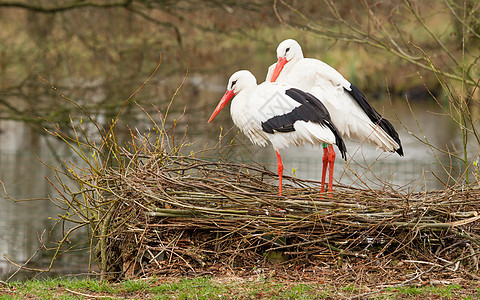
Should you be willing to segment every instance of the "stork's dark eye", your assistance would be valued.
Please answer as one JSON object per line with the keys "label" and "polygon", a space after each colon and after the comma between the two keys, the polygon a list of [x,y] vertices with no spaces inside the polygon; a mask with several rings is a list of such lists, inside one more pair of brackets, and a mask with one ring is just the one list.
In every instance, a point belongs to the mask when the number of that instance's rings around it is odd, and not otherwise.
{"label": "stork's dark eye", "polygon": [[290,49],[290,47],[289,47],[287,49],[286,47],[285,55]]}
{"label": "stork's dark eye", "polygon": [[237,80],[233,81],[232,80],[231,86],[231,90],[235,84],[236,84]]}

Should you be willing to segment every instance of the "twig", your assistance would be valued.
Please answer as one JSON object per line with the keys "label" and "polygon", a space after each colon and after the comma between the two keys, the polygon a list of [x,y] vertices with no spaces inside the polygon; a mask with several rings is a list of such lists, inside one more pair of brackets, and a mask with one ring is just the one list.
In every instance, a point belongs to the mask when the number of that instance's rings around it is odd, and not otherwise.
{"label": "twig", "polygon": [[[44,270],[40,269],[36,269],[24,267],[37,255],[37,253],[40,251],[41,247],[38,247],[32,255],[26,260],[24,264],[20,265],[14,262],[9,259],[4,255],[2,255],[4,259],[8,261],[10,263],[19,268],[7,278],[6,282],[8,282],[21,270],[25,270],[39,272],[44,272],[50,270],[48,269]],[[43,235],[45,232],[45,230],[44,230],[41,235],[40,241],[42,239]]]}
{"label": "twig", "polygon": [[71,293],[74,294],[85,297],[90,298],[112,298],[111,296],[95,295],[83,293],[66,288],[65,289],[66,291]]}

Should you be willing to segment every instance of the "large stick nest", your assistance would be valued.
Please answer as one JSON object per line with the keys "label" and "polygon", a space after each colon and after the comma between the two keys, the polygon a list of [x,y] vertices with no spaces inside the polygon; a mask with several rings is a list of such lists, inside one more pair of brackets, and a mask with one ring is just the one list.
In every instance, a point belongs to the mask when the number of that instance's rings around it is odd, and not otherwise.
{"label": "large stick nest", "polygon": [[215,272],[221,266],[246,270],[271,264],[290,268],[295,265],[309,266],[333,263],[339,264],[346,259],[362,263],[380,260],[417,262],[440,269],[453,268],[461,262],[465,269],[478,270],[477,258],[480,244],[479,188],[451,188],[440,191],[407,194],[393,191],[360,189],[344,186],[335,186],[332,195],[321,194],[318,182],[287,178],[283,197],[277,196],[276,174],[259,166],[219,161],[211,161],[190,156],[149,153],[131,153],[123,148],[123,155],[130,158],[129,167],[120,172],[115,168],[108,169],[101,179],[110,192],[101,192],[103,201],[120,203],[115,208],[108,240],[109,254],[108,271],[130,277],[155,274],[197,274]]}

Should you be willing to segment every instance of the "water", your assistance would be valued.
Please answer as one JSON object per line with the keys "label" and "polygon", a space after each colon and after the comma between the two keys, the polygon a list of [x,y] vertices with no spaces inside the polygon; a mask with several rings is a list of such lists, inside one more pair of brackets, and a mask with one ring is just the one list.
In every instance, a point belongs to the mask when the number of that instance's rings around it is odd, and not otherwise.
{"label": "water", "polygon": [[[61,226],[57,226],[55,230],[49,231],[56,222],[48,217],[55,217],[61,211],[46,198],[58,196],[57,192],[45,178],[53,179],[54,172],[42,163],[59,166],[61,160],[72,160],[72,154],[61,141],[50,136],[39,134],[39,129],[18,121],[2,120],[0,124],[0,177],[6,188],[9,198],[2,189],[0,193],[0,253],[9,259],[21,264],[28,260],[41,245],[40,239],[50,247],[54,245],[50,243],[60,238]],[[430,112],[436,110],[435,105],[421,102],[412,105],[416,118],[414,118],[403,100],[395,101],[393,107],[386,100],[373,104],[384,116],[390,119],[399,132],[405,151],[405,157],[401,157],[396,154],[385,154],[367,145],[361,146],[347,141],[347,147],[351,155],[348,165],[337,156],[334,175],[336,180],[342,184],[376,188],[401,188],[405,191],[442,188],[443,184],[437,177],[444,182],[449,181],[438,160],[451,166],[450,158],[445,155],[434,156],[427,146],[418,141],[410,132],[422,136],[416,122],[420,122],[422,131],[432,144],[442,147],[446,146],[459,148],[460,138],[451,123],[443,117]],[[213,123],[207,125],[206,121],[223,93],[227,76],[191,76],[172,106],[169,119],[178,119],[186,107],[185,114],[176,131],[181,131],[188,127],[188,139],[196,142],[197,149],[201,149],[206,144],[212,146],[217,142],[221,125],[225,130],[233,126],[227,110],[223,111]],[[301,148],[291,148],[282,152],[285,174],[310,179],[320,179],[322,149],[306,146]],[[244,136],[239,135],[236,141],[242,145],[233,149],[232,159],[260,162],[275,170],[276,158],[272,149],[252,146]],[[56,267],[59,274],[87,272],[86,253],[80,255],[74,254],[60,260]],[[130,113],[122,118],[122,122],[144,129],[151,125],[138,108],[134,106],[129,109]],[[154,97],[148,98],[162,82],[145,88],[142,103],[145,107],[149,102],[153,102],[163,110],[168,106],[168,102]],[[4,279],[17,269],[0,256],[0,276]],[[45,266],[50,259],[43,251],[32,259],[34,266]],[[16,202],[11,199],[33,199],[44,199],[42,200]],[[109,116],[99,113],[98,120],[109,120]],[[404,125],[396,122],[395,112]],[[233,129],[228,137],[232,137],[237,130]],[[30,276],[35,273],[22,273],[22,276]]]}

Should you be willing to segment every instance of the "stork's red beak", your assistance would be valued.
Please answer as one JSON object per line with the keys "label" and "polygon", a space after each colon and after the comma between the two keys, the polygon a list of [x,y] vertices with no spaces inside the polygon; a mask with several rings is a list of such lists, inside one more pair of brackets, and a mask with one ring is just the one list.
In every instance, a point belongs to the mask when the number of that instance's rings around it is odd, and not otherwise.
{"label": "stork's red beak", "polygon": [[284,57],[280,57],[277,62],[271,78],[271,82],[275,82],[283,68],[287,62],[287,59]]}
{"label": "stork's red beak", "polygon": [[210,123],[216,116],[225,106],[235,94],[233,91],[234,90],[227,90],[223,96],[212,114],[207,123]]}

